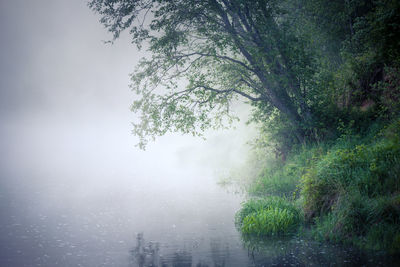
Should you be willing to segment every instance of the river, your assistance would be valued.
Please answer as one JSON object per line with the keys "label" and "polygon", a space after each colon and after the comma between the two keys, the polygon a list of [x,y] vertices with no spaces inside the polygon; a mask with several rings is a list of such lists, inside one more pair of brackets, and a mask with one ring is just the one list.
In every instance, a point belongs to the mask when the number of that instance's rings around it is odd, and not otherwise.
{"label": "river", "polygon": [[[206,132],[207,141],[187,136],[168,135],[150,144],[145,152],[133,147],[138,140],[130,134],[132,126],[129,122],[138,120],[138,114],[131,114],[129,107],[136,96],[128,89],[129,75],[140,58],[149,54],[134,47],[128,34],[123,34],[114,45],[103,44],[111,37],[98,21],[99,17],[89,10],[85,1],[23,0],[0,1],[0,30],[2,36],[0,88],[0,267],[42,266],[46,267],[173,266],[297,266],[353,265],[388,266],[397,263],[383,255],[363,254],[352,250],[299,238],[251,240],[243,239],[235,227],[234,216],[245,196],[217,185],[217,181],[246,158],[243,146],[249,135],[249,127],[243,124],[241,130]],[[244,115],[241,122],[250,118]]]}
{"label": "river", "polygon": [[[99,122],[79,121],[67,123],[31,121],[29,122],[10,122],[2,125],[2,148],[0,200],[0,242],[1,248],[0,266],[86,266],[256,266],[360,266],[395,265],[395,261],[382,255],[363,254],[354,250],[297,238],[265,238],[261,240],[248,240],[241,237],[234,224],[234,216],[245,196],[232,189],[223,188],[216,183],[221,176],[211,166],[221,160],[220,155],[238,153],[222,143],[225,138],[237,144],[234,131],[223,133],[204,143],[183,137],[168,137],[145,152],[136,149],[129,145],[130,134],[116,122],[106,121],[102,125],[111,125],[112,131],[99,131]],[[233,159],[227,156],[221,159],[232,163]],[[24,132],[21,125],[25,127],[29,135]],[[204,151],[220,151],[212,154]]]}

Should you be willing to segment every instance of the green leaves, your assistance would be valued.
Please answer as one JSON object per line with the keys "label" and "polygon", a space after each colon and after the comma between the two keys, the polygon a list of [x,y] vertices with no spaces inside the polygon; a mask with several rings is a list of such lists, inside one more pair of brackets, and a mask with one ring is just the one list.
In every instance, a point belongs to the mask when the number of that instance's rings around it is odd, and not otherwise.
{"label": "green leaves", "polygon": [[[150,55],[142,60],[133,74],[131,87],[137,96],[132,108],[144,122],[134,121],[134,133],[139,135],[142,144],[146,144],[148,140],[171,131],[201,135],[205,129],[229,126],[234,117],[228,105],[239,96],[253,105],[254,111],[252,121],[261,122],[264,131],[269,132],[270,140],[285,150],[301,143],[320,141],[335,137],[338,119],[357,118],[351,106],[361,106],[365,101],[383,99],[371,85],[382,79],[384,63],[399,64],[398,1],[385,0],[373,1],[284,0],[225,0],[91,0],[87,5],[101,16],[100,20],[113,35],[113,41],[125,30],[130,31],[134,43],[140,48],[145,44]],[[358,118],[368,121],[374,116],[375,109]]]}
{"label": "green leaves", "polygon": [[[294,32],[288,30],[287,15],[283,4],[278,1],[268,1],[262,0],[252,1],[236,0],[222,1],[210,0],[206,1],[194,0],[183,1],[143,0],[130,1],[126,0],[92,0],[88,6],[102,16],[101,21],[114,35],[114,40],[118,37],[121,31],[129,29],[135,43],[140,47],[145,43],[149,44],[150,57],[142,60],[132,77],[132,88],[138,99],[132,104],[132,111],[137,112],[142,121],[134,122],[134,133],[140,137],[142,148],[147,142],[147,136],[151,139],[168,131],[176,131],[198,135],[210,127],[217,128],[222,127],[234,119],[229,108],[230,102],[238,96],[243,97],[253,103],[263,101],[262,107],[275,108],[285,115],[293,127],[299,127],[304,116],[298,115],[307,113],[307,105],[300,91],[303,82],[310,78],[302,78],[310,68],[305,67],[310,61],[303,60],[310,55],[304,52],[306,46],[300,46]],[[302,139],[300,134],[297,139]]]}

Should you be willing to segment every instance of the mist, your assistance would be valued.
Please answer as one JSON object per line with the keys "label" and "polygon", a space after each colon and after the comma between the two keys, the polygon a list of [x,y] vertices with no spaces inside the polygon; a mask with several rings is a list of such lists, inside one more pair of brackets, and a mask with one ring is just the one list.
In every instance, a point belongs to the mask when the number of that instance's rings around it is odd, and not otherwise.
{"label": "mist", "polygon": [[[249,131],[243,122],[236,124],[236,129],[206,133],[206,140],[178,134],[169,134],[149,144],[145,152],[134,146],[139,140],[131,134],[131,122],[137,116],[128,110],[135,96],[129,89],[129,75],[144,52],[139,52],[131,43],[128,35],[124,35],[112,45],[103,43],[112,37],[98,22],[99,18],[88,9],[84,1],[45,1],[1,0],[0,5],[0,30],[2,37],[0,53],[1,70],[0,87],[0,147],[2,152],[0,164],[0,196],[1,266],[125,266],[129,252],[135,242],[135,235],[140,232],[146,237],[168,244],[173,240],[197,239],[200,246],[208,246],[209,239],[224,234],[230,238],[238,239],[234,227],[226,228],[218,218],[222,216],[233,225],[233,218],[241,200],[240,196],[226,197],[225,190],[216,186],[219,173],[244,162]],[[242,118],[248,113],[248,107],[238,104],[236,108]],[[194,258],[201,257],[192,251]]]}
{"label": "mist", "polygon": [[[3,37],[1,53],[1,137],[3,150],[2,171],[21,173],[39,174],[44,177],[51,175],[62,175],[83,182],[92,179],[96,180],[99,185],[104,183],[102,176],[117,175],[131,171],[144,175],[154,171],[155,163],[160,173],[164,173],[165,169],[181,169],[188,165],[192,168],[200,162],[202,171],[216,167],[215,161],[223,156],[224,168],[240,159],[245,140],[244,125],[236,124],[243,131],[235,130],[206,133],[207,141],[178,134],[170,134],[150,143],[146,152],[136,148],[137,138],[130,133],[132,128],[131,123],[136,115],[130,112],[129,108],[135,96],[129,89],[129,75],[144,52],[139,52],[130,42],[129,36],[125,35],[113,45],[103,43],[113,37],[99,24],[97,15],[92,14],[83,1],[34,1],[1,1],[1,30]],[[207,168],[207,158],[210,162]]]}

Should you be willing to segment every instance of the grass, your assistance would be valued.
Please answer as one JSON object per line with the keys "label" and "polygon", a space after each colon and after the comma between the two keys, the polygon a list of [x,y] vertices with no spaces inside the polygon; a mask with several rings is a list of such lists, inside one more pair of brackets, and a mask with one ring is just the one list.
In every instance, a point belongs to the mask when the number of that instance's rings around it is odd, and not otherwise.
{"label": "grass", "polygon": [[339,143],[334,147],[314,166],[302,178],[302,195],[304,199],[303,205],[306,217],[310,221],[315,221],[313,230],[315,238],[345,243],[350,243],[366,249],[384,250],[390,252],[400,252],[400,137],[400,119],[382,130],[373,137],[362,140],[356,145],[351,146]]}
{"label": "grass", "polygon": [[249,193],[264,199],[251,200],[243,204],[242,210],[237,214],[238,225],[244,234],[263,235],[279,235],[294,232],[304,219],[311,227],[311,231],[314,237],[319,240],[328,240],[332,242],[352,244],[364,249],[382,250],[392,253],[400,253],[400,118],[385,127],[372,126],[362,137],[353,135],[349,133],[341,137],[331,144],[320,144],[319,146],[305,147],[292,154],[285,163],[276,163],[262,171],[257,179],[249,187]]}
{"label": "grass", "polygon": [[285,198],[279,197],[269,197],[262,199],[253,199],[243,204],[243,208],[237,213],[237,222],[243,234],[251,234],[259,236],[268,235],[283,235],[294,231],[301,221],[300,210],[291,202]]}
{"label": "grass", "polygon": [[248,191],[251,196],[271,196],[293,197],[299,189],[301,178],[307,171],[326,151],[326,146],[320,144],[319,146],[307,147],[307,149],[302,148],[289,155],[287,160],[285,163],[278,160],[274,161],[270,160],[268,165],[263,168],[258,176],[250,183]]}

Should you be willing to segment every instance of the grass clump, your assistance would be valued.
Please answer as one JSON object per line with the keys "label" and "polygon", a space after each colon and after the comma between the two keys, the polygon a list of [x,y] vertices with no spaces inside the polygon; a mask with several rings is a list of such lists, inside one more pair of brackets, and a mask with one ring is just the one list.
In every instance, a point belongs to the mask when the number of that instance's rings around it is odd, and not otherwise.
{"label": "grass clump", "polygon": [[269,235],[281,235],[293,232],[297,227],[301,221],[300,210],[291,202],[285,198],[273,196],[274,197],[268,197],[264,199],[252,199],[243,204],[243,208],[237,213],[237,224],[243,234],[248,234],[260,236]]}

